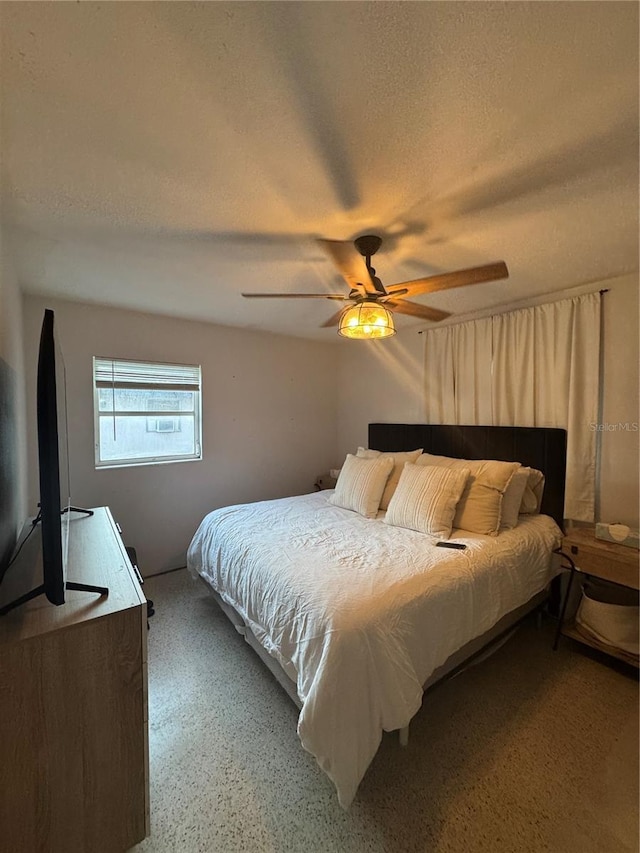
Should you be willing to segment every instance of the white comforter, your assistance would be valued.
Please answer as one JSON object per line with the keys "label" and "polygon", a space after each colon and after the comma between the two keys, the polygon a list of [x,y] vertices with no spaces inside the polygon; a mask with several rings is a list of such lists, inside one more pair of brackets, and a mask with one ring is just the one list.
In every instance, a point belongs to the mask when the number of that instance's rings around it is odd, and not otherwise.
{"label": "white comforter", "polygon": [[452,539],[467,543],[465,552],[435,547],[435,540],[423,534],[385,524],[381,519],[369,520],[328,503],[329,490],[299,497],[221,508],[205,516],[187,552],[190,572],[202,575],[227,603],[239,612],[262,645],[275,656],[295,682],[302,707],[298,724],[299,739],[335,784],[341,806],[348,807],[380,743],[382,732],[405,727],[420,707],[425,680],[453,652],[494,625],[503,616],[545,588],[552,575],[551,550],[560,544],[560,528],[547,516],[535,516],[494,538],[453,530]]}

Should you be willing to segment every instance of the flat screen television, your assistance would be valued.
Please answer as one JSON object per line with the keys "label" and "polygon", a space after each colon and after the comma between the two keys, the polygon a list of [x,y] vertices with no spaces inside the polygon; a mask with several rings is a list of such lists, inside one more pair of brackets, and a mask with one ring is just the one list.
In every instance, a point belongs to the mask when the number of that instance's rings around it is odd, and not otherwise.
{"label": "flat screen television", "polygon": [[42,325],[39,350],[37,380],[37,419],[38,449],[43,579],[44,592],[48,600],[56,606],[65,602],[65,568],[68,540],[68,512],[63,525],[61,492],[58,417],[58,383],[56,375],[56,346],[54,330],[54,312],[46,308]]}
{"label": "flat screen television", "polygon": [[108,589],[73,582],[66,579],[66,564],[71,512],[92,515],[92,511],[71,506],[68,459],[68,434],[66,414],[66,380],[63,361],[56,340],[53,309],[45,309],[39,347],[36,394],[39,480],[40,503],[38,516],[32,523],[31,531],[40,523],[42,548],[42,584],[0,609],[0,616],[42,594],[54,605],[65,604],[65,590],[79,590],[107,594]]}

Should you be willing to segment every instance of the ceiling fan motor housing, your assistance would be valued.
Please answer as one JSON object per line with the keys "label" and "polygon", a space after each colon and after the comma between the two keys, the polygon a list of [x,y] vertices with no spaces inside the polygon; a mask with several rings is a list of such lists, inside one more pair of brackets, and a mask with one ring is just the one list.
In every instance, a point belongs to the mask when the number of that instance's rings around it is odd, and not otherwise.
{"label": "ceiling fan motor housing", "polygon": [[364,235],[354,240],[354,244],[360,254],[364,257],[369,257],[375,254],[382,244],[382,240],[379,236],[373,235]]}

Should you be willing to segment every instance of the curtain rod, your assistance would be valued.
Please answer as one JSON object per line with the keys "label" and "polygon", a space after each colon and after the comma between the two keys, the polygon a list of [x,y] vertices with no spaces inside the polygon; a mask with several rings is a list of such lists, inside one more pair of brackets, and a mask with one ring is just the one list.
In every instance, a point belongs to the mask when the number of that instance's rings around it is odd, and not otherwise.
{"label": "curtain rod", "polygon": [[[447,324],[441,324],[424,329],[418,330],[418,334],[422,334],[435,328],[439,328],[461,324],[465,322],[470,322],[476,319],[484,319],[490,316],[494,316],[491,309],[485,309],[488,313],[479,317],[475,317],[467,315],[459,315],[462,317],[468,316],[466,320],[460,319],[456,322],[452,322]],[[536,307],[536,304],[529,305],[525,304],[528,300],[521,300],[520,304],[520,308],[517,307],[519,303],[515,303],[510,307],[506,304],[495,306],[494,312],[497,314],[508,313],[512,311],[519,310],[529,307]],[[537,304],[550,304],[557,301],[563,301],[564,299],[577,298],[569,296],[563,296],[552,300],[548,302],[541,302]],[[611,291],[609,288],[604,288],[597,291],[601,296]],[[597,292],[594,290],[578,294],[577,296]],[[574,289],[581,289],[586,285],[581,285]],[[532,300],[541,297],[531,297]]]}

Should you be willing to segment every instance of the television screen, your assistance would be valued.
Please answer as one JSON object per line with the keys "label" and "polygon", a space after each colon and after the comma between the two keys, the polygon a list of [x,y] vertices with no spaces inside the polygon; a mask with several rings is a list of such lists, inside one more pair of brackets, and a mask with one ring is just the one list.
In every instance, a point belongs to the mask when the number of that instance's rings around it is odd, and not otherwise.
{"label": "television screen", "polygon": [[65,370],[61,350],[57,347],[54,326],[54,312],[46,308],[42,325],[39,349],[36,396],[40,501],[40,511],[36,520],[32,521],[31,528],[17,548],[7,568],[15,562],[22,548],[39,521],[41,530],[43,583],[0,607],[1,616],[43,594],[55,605],[65,604],[65,590],[84,591],[108,596],[107,588],[67,580],[66,571],[71,513],[93,516],[93,510],[79,508],[71,506]]}
{"label": "television screen", "polygon": [[[62,363],[56,369],[56,346],[54,328],[54,311],[47,309],[44,316],[40,340],[37,381],[37,418],[42,548],[43,576],[44,591],[49,601],[57,605],[64,604],[65,582],[65,550],[63,546],[68,538],[68,527],[63,538],[62,504],[60,486],[60,458],[58,412],[58,396],[64,394],[64,378],[61,373]],[[68,512],[64,518],[68,524]],[[66,436],[63,436],[65,450]]]}

